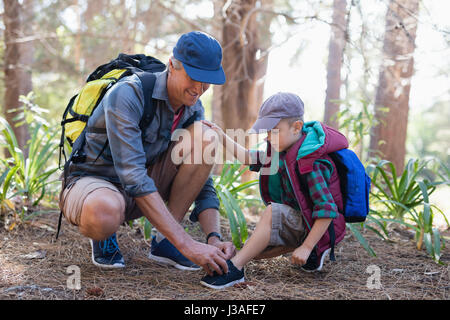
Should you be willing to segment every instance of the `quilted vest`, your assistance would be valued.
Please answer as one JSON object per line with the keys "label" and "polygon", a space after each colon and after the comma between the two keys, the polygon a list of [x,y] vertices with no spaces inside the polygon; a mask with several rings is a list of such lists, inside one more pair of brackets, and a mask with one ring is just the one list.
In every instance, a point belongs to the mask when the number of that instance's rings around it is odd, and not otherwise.
{"label": "quilted vest", "polygon": [[[312,216],[313,206],[310,196],[303,191],[301,176],[312,171],[314,161],[321,159],[327,160],[332,164],[333,168],[329,183],[329,189],[338,208],[339,212],[343,212],[343,202],[338,173],[335,165],[328,154],[348,147],[348,142],[344,135],[332,128],[322,123],[320,123],[325,133],[325,139],[323,145],[313,152],[301,158],[297,159],[298,152],[307,135],[304,132],[302,136],[286,153],[285,162],[290,181],[298,203],[302,211],[303,219],[307,226],[307,233],[311,230],[314,220]],[[329,229],[318,242],[315,249],[319,258],[324,251],[338,243],[345,237],[345,223],[344,216],[339,213],[338,217],[334,219]],[[279,185],[276,180],[277,176],[264,175],[260,174],[260,190],[263,201],[267,204],[273,202],[271,195],[271,189]],[[271,147],[268,142],[267,155],[269,158]],[[269,161],[263,167],[270,168],[271,164]]]}

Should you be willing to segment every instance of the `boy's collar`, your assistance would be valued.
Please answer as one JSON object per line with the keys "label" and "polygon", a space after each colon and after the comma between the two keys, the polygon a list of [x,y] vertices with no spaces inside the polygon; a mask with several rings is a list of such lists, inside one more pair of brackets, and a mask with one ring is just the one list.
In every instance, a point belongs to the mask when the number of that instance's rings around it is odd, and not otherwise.
{"label": "boy's collar", "polygon": [[302,133],[302,136],[291,146],[285,151],[286,153],[286,159],[293,159],[294,162],[296,160],[298,151],[302,144],[305,139],[306,135],[305,133]]}

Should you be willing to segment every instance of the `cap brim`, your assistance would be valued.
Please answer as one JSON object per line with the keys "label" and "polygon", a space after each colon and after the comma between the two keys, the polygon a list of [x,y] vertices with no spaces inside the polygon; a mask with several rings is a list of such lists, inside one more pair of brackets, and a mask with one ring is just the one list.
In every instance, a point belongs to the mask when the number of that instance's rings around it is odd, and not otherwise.
{"label": "cap brim", "polygon": [[224,84],[226,79],[225,74],[222,67],[219,68],[221,69],[215,70],[206,70],[195,68],[186,64],[186,63],[182,62],[184,68],[189,77],[194,80],[197,81],[204,83],[207,83],[220,85]]}
{"label": "cap brim", "polygon": [[260,133],[260,131],[269,131],[273,129],[280,121],[282,119],[278,118],[261,118],[257,120],[249,131],[251,133]]}

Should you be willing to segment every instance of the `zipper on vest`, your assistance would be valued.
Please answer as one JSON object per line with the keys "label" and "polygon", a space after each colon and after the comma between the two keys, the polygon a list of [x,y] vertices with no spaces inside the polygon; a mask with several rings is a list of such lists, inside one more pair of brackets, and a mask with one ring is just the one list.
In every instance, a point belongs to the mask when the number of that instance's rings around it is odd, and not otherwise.
{"label": "zipper on vest", "polygon": [[[291,184],[292,189],[294,190],[292,180],[290,175],[288,167],[285,158],[283,161],[285,165],[289,180]],[[303,208],[301,211],[303,218],[303,219],[306,223],[306,224],[308,228],[310,232],[311,230],[311,228],[303,212]],[[294,191],[294,193],[297,199],[297,196]],[[299,203],[300,208],[301,208],[301,204]],[[298,198],[297,201],[299,201]]]}

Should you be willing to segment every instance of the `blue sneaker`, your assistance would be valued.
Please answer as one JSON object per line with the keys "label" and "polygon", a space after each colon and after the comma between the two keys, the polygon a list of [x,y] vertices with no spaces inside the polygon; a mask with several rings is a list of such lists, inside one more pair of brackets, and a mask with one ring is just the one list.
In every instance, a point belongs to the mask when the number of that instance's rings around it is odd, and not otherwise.
{"label": "blue sneaker", "polygon": [[171,244],[166,238],[162,240],[158,243],[155,236],[153,236],[151,244],[151,249],[148,258],[157,262],[164,265],[169,265],[174,267],[180,270],[187,270],[196,271],[201,269],[201,267],[195,264],[182,255],[176,247]]}
{"label": "blue sneaker", "polygon": [[105,240],[101,241],[97,241],[90,239],[92,250],[92,262],[97,266],[104,268],[124,268],[125,266],[124,260],[119,248],[116,237],[115,233]]}
{"label": "blue sneaker", "polygon": [[205,286],[214,289],[221,289],[232,286],[235,284],[240,283],[245,281],[244,276],[244,267],[242,270],[238,270],[231,261],[232,260],[227,260],[228,269],[228,273],[220,275],[215,272],[212,276],[208,275],[205,276],[201,279],[200,283]]}

